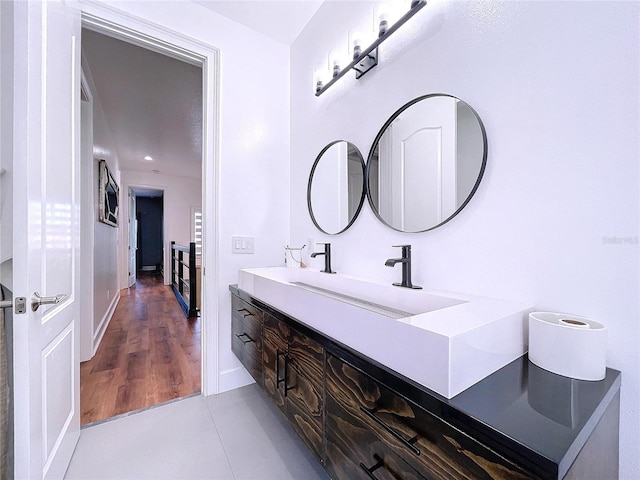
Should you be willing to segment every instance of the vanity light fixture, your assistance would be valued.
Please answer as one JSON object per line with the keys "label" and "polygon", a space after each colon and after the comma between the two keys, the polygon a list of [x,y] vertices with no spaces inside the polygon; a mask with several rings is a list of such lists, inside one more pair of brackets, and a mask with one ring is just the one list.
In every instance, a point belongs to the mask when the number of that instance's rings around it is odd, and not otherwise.
{"label": "vanity light fixture", "polygon": [[388,15],[381,15],[377,39],[365,49],[363,49],[359,39],[354,39],[353,44],[353,61],[342,69],[337,63],[333,63],[333,77],[325,85],[320,78],[316,78],[316,88],[315,95],[319,96],[340,79],[345,74],[352,69],[356,71],[356,78],[357,80],[378,64],[378,46],[382,43],[412,17],[422,8],[426,5],[426,0],[412,0],[410,9],[393,25],[388,25]]}

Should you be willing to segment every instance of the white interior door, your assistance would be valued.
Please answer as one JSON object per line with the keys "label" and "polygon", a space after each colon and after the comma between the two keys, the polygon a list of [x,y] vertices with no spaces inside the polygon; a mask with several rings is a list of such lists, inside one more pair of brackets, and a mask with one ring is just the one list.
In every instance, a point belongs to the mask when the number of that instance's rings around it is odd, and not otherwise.
{"label": "white interior door", "polygon": [[128,220],[129,236],[129,281],[128,285],[129,287],[135,284],[136,280],[137,258],[137,227],[136,204],[136,198],[130,189],[129,191],[129,216]]}
{"label": "white interior door", "polygon": [[[26,298],[26,313],[14,313],[15,437],[15,477],[33,479],[63,477],[79,435],[79,303],[78,299],[79,255],[79,201],[80,101],[80,13],[63,0],[42,2],[15,2],[15,41],[14,180],[14,296]],[[49,297],[50,303],[32,311],[32,300],[36,292]],[[52,297],[60,294],[67,297]]]}

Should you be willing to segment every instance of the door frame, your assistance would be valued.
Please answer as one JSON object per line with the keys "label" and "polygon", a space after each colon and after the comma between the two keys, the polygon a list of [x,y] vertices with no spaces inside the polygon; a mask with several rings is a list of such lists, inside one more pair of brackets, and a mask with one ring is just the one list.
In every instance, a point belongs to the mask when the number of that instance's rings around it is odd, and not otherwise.
{"label": "door frame", "polygon": [[[205,396],[218,393],[219,387],[218,337],[219,313],[218,291],[219,287],[218,258],[218,239],[219,203],[217,199],[219,180],[219,129],[220,107],[220,52],[218,48],[178,32],[106,5],[93,2],[89,4],[82,3],[82,27],[158,52],[201,67],[203,73],[202,213],[206,220],[203,234],[201,291],[210,291],[213,295],[203,295],[201,306],[201,394]],[[120,257],[121,271],[126,272],[123,266],[128,263],[128,252],[121,247]],[[121,196],[128,192],[128,188],[122,188]],[[129,244],[122,239],[120,245]]]}
{"label": "door frame", "polygon": [[79,323],[80,339],[80,362],[91,359],[94,354],[93,324],[94,310],[94,292],[93,288],[94,266],[93,252],[95,212],[94,203],[93,168],[93,159],[92,146],[88,146],[85,142],[93,142],[93,93],[85,73],[85,69],[81,67],[81,90],[87,97],[86,101],[81,99],[81,127],[80,174],[81,178],[80,197],[80,267],[81,275],[92,281],[80,281],[80,319]]}

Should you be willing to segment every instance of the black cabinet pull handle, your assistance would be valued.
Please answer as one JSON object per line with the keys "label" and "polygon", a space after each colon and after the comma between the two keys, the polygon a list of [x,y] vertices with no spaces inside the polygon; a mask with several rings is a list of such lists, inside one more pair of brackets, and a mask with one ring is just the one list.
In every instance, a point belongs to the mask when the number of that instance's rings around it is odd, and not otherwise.
{"label": "black cabinet pull handle", "polygon": [[290,358],[287,353],[284,358],[284,397],[286,398],[288,395],[288,391],[293,389],[296,388],[296,385],[292,386],[288,386],[288,369]]}
{"label": "black cabinet pull handle", "polygon": [[242,316],[245,317],[250,316],[254,316],[254,314],[245,308],[244,308],[237,310],[238,313],[243,312],[247,312]]}
{"label": "black cabinet pull handle", "polygon": [[360,464],[361,469],[373,480],[378,480],[378,479],[373,472],[380,468],[384,466],[383,459],[378,455],[374,453],[373,457],[376,462],[373,466],[367,467],[362,461]]}
{"label": "black cabinet pull handle", "polygon": [[[254,342],[254,341],[248,334],[244,333],[242,334],[236,334],[236,338],[237,336],[241,342],[242,341],[244,345],[245,344],[252,342]],[[248,339],[246,340],[245,340],[241,337],[245,337]]]}
{"label": "black cabinet pull handle", "polygon": [[416,455],[420,455],[420,451],[414,444],[417,440],[417,435],[410,439],[405,438],[398,432],[386,423],[376,415],[377,408],[370,410],[360,405],[360,410],[366,414],[370,418],[381,426],[388,432],[396,438],[402,443]]}
{"label": "black cabinet pull handle", "polygon": [[278,348],[276,352],[276,357],[275,361],[276,365],[276,389],[278,389],[280,384],[280,383],[285,382],[285,389],[286,387],[286,373],[284,378],[280,379],[280,356],[282,355],[286,355],[286,352],[281,352]]}

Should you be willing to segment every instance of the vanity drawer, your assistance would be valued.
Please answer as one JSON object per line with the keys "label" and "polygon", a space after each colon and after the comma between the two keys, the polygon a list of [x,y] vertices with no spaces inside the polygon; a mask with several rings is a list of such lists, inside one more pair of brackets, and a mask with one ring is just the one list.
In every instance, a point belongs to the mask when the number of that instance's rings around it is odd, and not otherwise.
{"label": "vanity drawer", "polygon": [[353,415],[339,405],[331,396],[327,396],[326,436],[327,440],[325,457],[326,461],[326,468],[332,478],[348,480],[357,479],[369,479],[390,480],[394,479],[413,480],[421,480],[426,478],[405,462],[400,457],[372,432],[368,425],[363,422],[361,418]]}
{"label": "vanity drawer", "polygon": [[232,316],[240,319],[247,320],[252,320],[255,324],[260,326],[260,334],[261,332],[262,322],[262,318],[263,314],[261,310],[246,302],[245,302],[236,296],[232,294]]}
{"label": "vanity drawer", "polygon": [[335,357],[327,355],[327,405],[333,401],[368,428],[371,433],[386,445],[396,454],[424,476],[433,479],[496,479],[500,478],[519,479],[535,478],[526,475],[524,471],[457,429],[381,384],[359,370]]}
{"label": "vanity drawer", "polygon": [[255,319],[239,318],[233,315],[232,320],[232,350],[244,366],[260,386],[263,384],[262,353],[262,333],[261,325],[256,323]]}

